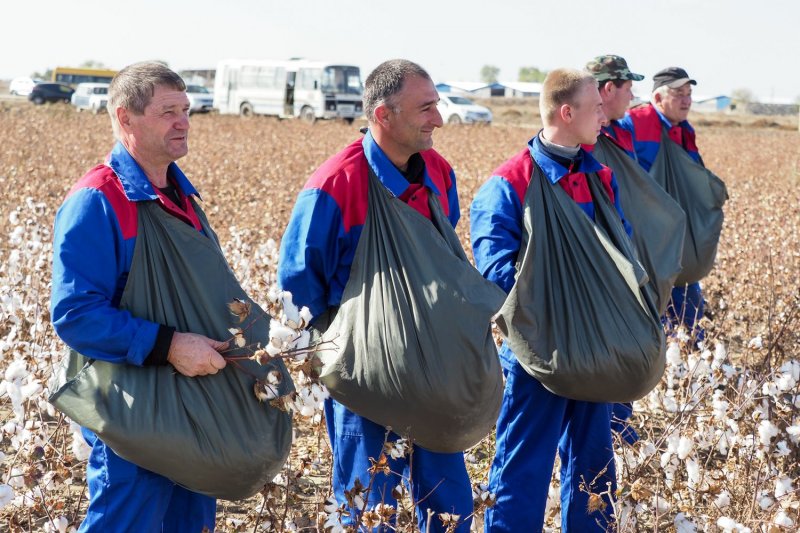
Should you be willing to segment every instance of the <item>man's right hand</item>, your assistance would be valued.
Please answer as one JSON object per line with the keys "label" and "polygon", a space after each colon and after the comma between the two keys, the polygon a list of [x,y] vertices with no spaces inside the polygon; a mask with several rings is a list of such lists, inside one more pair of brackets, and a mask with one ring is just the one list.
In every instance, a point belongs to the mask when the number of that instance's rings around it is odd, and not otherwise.
{"label": "man's right hand", "polygon": [[226,359],[218,352],[228,347],[228,342],[214,340],[199,334],[174,332],[167,357],[167,361],[174,366],[176,370],[187,377],[191,377],[215,374],[226,366]]}

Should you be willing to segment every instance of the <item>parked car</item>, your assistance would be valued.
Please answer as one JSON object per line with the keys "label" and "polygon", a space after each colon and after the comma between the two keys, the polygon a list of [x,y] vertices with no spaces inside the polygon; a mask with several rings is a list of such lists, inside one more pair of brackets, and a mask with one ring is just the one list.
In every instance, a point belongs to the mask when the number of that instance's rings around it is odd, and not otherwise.
{"label": "parked car", "polygon": [[29,77],[19,77],[12,80],[9,85],[9,93],[13,95],[28,96],[35,85],[42,82],[41,80],[36,80]]}
{"label": "parked car", "polygon": [[28,99],[36,105],[40,105],[46,102],[59,102],[70,103],[72,95],[75,91],[70,86],[58,83],[40,83],[35,85],[28,96]]}
{"label": "parked car", "polygon": [[490,124],[493,118],[490,110],[486,107],[475,104],[467,98],[462,96],[449,93],[439,93],[440,99],[437,107],[445,123],[450,124],[474,124],[478,123],[483,124]]}
{"label": "parked car", "polygon": [[186,92],[190,102],[190,113],[207,112],[211,111],[213,107],[213,95],[206,87],[198,85],[187,85]]}
{"label": "parked car", "polygon": [[109,83],[80,83],[71,97],[71,103],[79,111],[85,109],[90,110],[96,114],[105,109],[107,105]]}

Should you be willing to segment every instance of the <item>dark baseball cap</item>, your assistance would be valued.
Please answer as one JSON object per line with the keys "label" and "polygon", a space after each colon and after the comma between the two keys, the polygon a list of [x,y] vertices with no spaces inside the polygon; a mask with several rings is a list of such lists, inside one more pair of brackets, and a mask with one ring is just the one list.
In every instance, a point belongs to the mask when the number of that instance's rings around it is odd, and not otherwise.
{"label": "dark baseball cap", "polygon": [[628,80],[639,81],[645,78],[643,75],[632,73],[629,68],[625,59],[616,55],[604,55],[596,57],[586,64],[586,70],[590,72],[598,82],[614,80]]}
{"label": "dark baseball cap", "polygon": [[654,82],[653,91],[660,87],[665,85],[671,88],[677,88],[689,83],[693,85],[697,85],[697,82],[689,76],[685,70],[679,67],[668,67],[656,73],[653,77]]}

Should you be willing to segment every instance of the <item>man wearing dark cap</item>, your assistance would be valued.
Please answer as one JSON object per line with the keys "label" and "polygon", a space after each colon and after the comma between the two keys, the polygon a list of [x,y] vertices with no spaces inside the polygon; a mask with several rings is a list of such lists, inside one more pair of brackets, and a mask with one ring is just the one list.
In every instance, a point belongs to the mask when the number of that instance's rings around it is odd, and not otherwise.
{"label": "man wearing dark cap", "polygon": [[[631,132],[636,156],[640,165],[649,172],[658,154],[662,136],[662,129],[666,130],[669,139],[681,146],[694,161],[703,164],[695,140],[695,131],[687,120],[692,101],[692,86],[697,84],[682,67],[668,67],[656,73],[653,77],[654,83],[650,103],[631,109],[620,122],[621,127]],[[697,321],[703,316],[705,303],[699,281],[682,286],[676,286],[672,292],[672,302],[667,312],[667,319],[675,323],[683,322],[689,332],[694,334],[698,341],[703,339],[705,333],[697,327]]]}
{"label": "man wearing dark cap", "polygon": [[681,146],[697,163],[702,161],[695,142],[695,131],[687,120],[692,101],[692,88],[697,82],[689,77],[684,69],[677,67],[670,67],[657,72],[653,78],[654,82],[650,104],[640,106],[631,110],[625,118],[620,121],[621,126],[633,134],[633,143],[639,163],[645,170],[649,171],[658,153],[662,126],[667,129],[668,137]]}

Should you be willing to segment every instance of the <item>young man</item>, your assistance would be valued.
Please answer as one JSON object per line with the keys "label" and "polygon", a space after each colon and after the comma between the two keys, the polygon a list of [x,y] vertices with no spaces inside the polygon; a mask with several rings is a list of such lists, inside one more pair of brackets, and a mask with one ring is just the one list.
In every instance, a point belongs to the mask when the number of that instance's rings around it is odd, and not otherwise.
{"label": "young man", "polygon": [[[450,166],[433,148],[432,132],[443,124],[436,106],[439,97],[429,75],[420,66],[405,60],[391,60],[379,65],[366,79],[364,95],[364,110],[370,125],[366,135],[326,161],[311,177],[299,196],[281,244],[278,278],[282,289],[292,292],[296,303],[307,306],[317,318],[340,305],[367,214],[368,169],[372,170],[387,191],[430,220],[429,195],[437,198],[450,223],[455,227],[460,215],[454,174]],[[349,515],[342,520],[348,524],[359,524],[359,510],[349,506],[347,493],[359,483],[365,488],[372,482],[366,506],[371,509],[378,503],[394,504],[392,491],[402,481],[397,474],[370,473],[370,458],[379,459],[387,433],[386,428],[354,413],[335,400],[329,398],[326,402],[326,420],[333,453],[333,491],[339,504],[348,506]],[[470,520],[465,518],[472,512],[471,489],[462,453],[435,453],[415,445],[411,458],[390,460],[391,471],[411,478],[413,499],[418,502],[418,520],[421,531],[445,531],[442,522],[435,515],[444,512],[459,514],[462,521],[457,531],[469,532]],[[435,512],[428,525],[428,510]]]}
{"label": "young man", "polygon": [[[589,496],[581,488],[581,483],[592,484],[594,493],[605,492],[608,487],[612,495],[616,485],[610,424],[610,404],[572,400],[552,393],[525,371],[505,342],[500,352],[507,379],[502,406],[497,425],[496,453],[490,475],[490,490],[497,495],[496,504],[486,511],[486,532],[541,531],[556,449],[561,459],[562,530],[567,531],[604,531],[612,509],[605,505],[589,508]],[[595,143],[605,118],[597,84],[590,73],[569,69],[559,69],[551,72],[545,80],[540,101],[544,129],[529,141],[527,148],[500,166],[478,192],[471,207],[471,237],[476,265],[483,275],[508,292],[515,283],[516,263],[522,245],[524,200],[536,165],[551,187],[561,187],[580,207],[589,219],[594,219],[595,208],[586,175],[595,172],[621,218],[616,182],[612,172],[597,162],[581,145]]]}
{"label": "young man", "polygon": [[[646,171],[650,171],[659,151],[662,129],[666,129],[668,138],[683,148],[689,156],[697,162],[703,164],[695,139],[695,131],[687,119],[692,103],[692,86],[697,84],[682,67],[668,67],[656,73],[653,78],[654,82],[650,103],[630,110],[620,122],[621,127],[632,133],[633,144],[638,162]],[[699,340],[703,340],[704,332],[696,323],[703,317],[705,304],[700,283],[696,282],[681,286],[676,286],[672,292],[672,301],[667,310],[666,319],[674,324],[683,323],[689,331]]]}
{"label": "young man", "polygon": [[[51,314],[56,333],[74,350],[92,359],[137,366],[171,364],[178,373],[191,377],[218,373],[227,363],[218,352],[228,345],[198,334],[176,332],[175,328],[136,317],[119,306],[134,259],[137,237],[137,205],[152,201],[174,218],[201,232],[201,221],[188,197],[198,193],[174,162],[188,153],[189,103],[182,78],[159,63],[138,63],[122,69],[110,84],[108,109],[117,142],[104,165],[93,168],[74,186],[58,212],[55,222]],[[89,507],[79,531],[200,531],[205,527],[214,530],[216,501],[212,498],[190,491],[157,474],[121,458],[96,435],[84,427],[83,435],[92,448],[87,467]]]}

